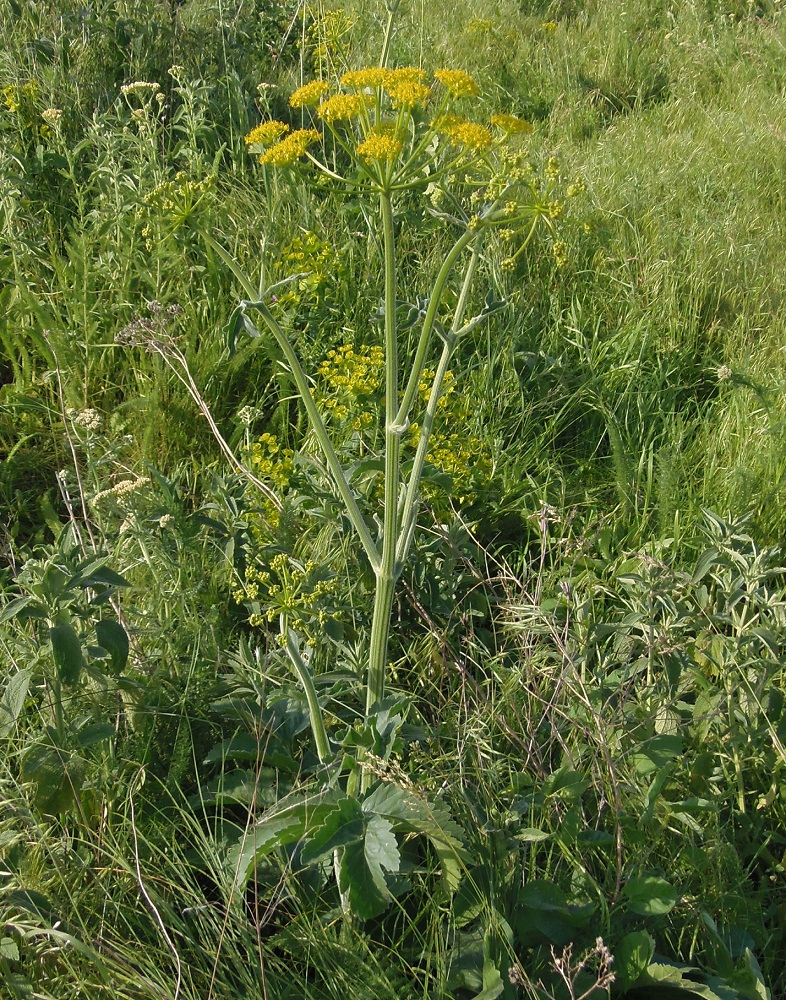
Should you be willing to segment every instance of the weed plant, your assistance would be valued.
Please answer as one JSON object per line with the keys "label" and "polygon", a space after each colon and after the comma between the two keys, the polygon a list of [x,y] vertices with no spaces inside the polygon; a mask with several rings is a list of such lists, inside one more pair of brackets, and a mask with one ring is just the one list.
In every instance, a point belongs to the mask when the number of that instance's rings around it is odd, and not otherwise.
{"label": "weed plant", "polygon": [[[557,159],[561,186],[585,180],[557,237],[485,243],[469,315],[482,310],[487,288],[509,304],[462,337],[442,371],[412,547],[392,598],[382,706],[365,701],[375,582],[303,401],[310,392],[372,541],[384,536],[384,328],[370,322],[384,290],[384,247],[372,218],[379,201],[307,166],[286,172],[262,166],[243,138],[263,121],[320,131],[320,162],[346,179],[348,132],[287,103],[294,90],[377,62],[391,11],[381,5],[119,2],[37,4],[12,0],[0,11],[0,545],[0,993],[13,997],[456,997],[697,996],[761,1000],[786,994],[784,795],[783,320],[784,22],[778,1],[532,0],[397,6],[386,44],[389,67],[459,67],[479,84],[473,118],[504,112],[533,125],[522,146],[538,175]],[[396,194],[397,294],[428,295],[455,240],[446,206]],[[265,301],[283,337],[239,338],[230,358],[225,335],[237,303],[298,274]],[[439,362],[439,341],[413,381],[411,424],[401,442],[406,482]],[[329,751],[322,763],[307,699],[276,636],[282,607],[311,680]],[[422,328],[396,309],[402,381]],[[373,876],[360,889],[340,873],[354,851]],[[460,290],[448,284],[435,320],[448,330]],[[308,391],[283,347],[296,351]]]}

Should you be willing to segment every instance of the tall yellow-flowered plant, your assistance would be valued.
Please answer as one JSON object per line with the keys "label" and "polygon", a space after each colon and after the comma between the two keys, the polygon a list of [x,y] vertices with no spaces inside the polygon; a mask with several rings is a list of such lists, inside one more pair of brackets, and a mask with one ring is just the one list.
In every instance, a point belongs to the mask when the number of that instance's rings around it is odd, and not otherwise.
{"label": "tall yellow-flowered plant", "polygon": [[[448,366],[458,341],[506,303],[490,294],[478,314],[468,316],[471,294],[485,243],[497,230],[509,247],[518,236],[518,248],[502,265],[511,270],[541,221],[552,227],[562,208],[554,195],[560,172],[551,160],[542,174],[531,166],[525,145],[532,125],[512,113],[498,112],[487,119],[471,112],[479,106],[480,84],[462,69],[440,68],[429,77],[420,67],[366,67],[345,73],[336,84],[312,79],[289,95],[293,121],[264,120],[246,136],[246,147],[266,170],[322,172],[353,197],[364,199],[383,239],[383,272],[380,307],[376,318],[382,331],[378,348],[384,404],[384,459],[382,528],[378,538],[373,535],[336,452],[329,430],[345,404],[338,396],[327,400],[315,395],[293,345],[269,306],[274,288],[262,297],[222,247],[206,237],[232,268],[249,296],[237,310],[238,327],[255,332],[250,312],[258,313],[281,347],[333,479],[376,580],[368,660],[365,716],[370,720],[384,698],[388,640],[395,587],[410,552],[418,516],[421,479],[443,392],[452,384]],[[427,296],[407,304],[399,282],[395,222],[399,201],[419,193],[429,211],[442,219],[455,236]],[[282,641],[305,690],[319,758],[325,762],[332,755],[314,683],[286,613],[281,616]],[[400,333],[416,331],[416,348],[409,358],[400,357]],[[448,322],[444,320],[443,301],[455,275],[456,299]],[[354,774],[365,790],[374,775],[361,762]],[[402,463],[402,448],[416,441],[414,461]],[[426,404],[414,427],[414,407],[422,407],[423,384],[428,384]]]}

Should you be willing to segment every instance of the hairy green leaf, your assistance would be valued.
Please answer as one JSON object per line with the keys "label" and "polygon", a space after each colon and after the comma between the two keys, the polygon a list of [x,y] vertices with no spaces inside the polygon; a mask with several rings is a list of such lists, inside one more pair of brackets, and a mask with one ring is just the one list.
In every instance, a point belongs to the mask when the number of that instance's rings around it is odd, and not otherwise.
{"label": "hairy green leaf", "polygon": [[72,687],[78,682],[83,660],[81,643],[73,627],[69,623],[64,623],[50,628],[50,639],[55,663],[61,682],[67,686]]}
{"label": "hairy green leaf", "polygon": [[32,673],[28,668],[19,671],[11,677],[7,684],[0,702],[0,738],[4,738],[10,735],[23,708]]}

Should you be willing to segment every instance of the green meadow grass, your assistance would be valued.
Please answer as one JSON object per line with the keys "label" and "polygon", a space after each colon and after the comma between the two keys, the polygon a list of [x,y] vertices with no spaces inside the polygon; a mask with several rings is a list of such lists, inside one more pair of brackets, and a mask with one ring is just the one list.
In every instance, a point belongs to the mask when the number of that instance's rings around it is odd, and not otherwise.
{"label": "green meadow grass", "polygon": [[[400,878],[388,909],[366,922],[347,916],[328,862],[302,863],[302,846],[269,853],[240,887],[230,850],[270,807],[319,773],[303,700],[266,625],[253,627],[236,595],[250,565],[269,566],[273,553],[327,568],[340,635],[313,638],[313,662],[331,739],[351,744],[371,615],[371,586],[334,499],[292,380],[272,340],[242,341],[230,357],[225,329],[243,289],[196,229],[207,231],[256,283],[308,269],[279,308],[317,392],[328,393],[318,367],[340,346],[376,343],[369,317],[381,298],[379,242],[359,203],[299,174],[266,173],[244,147],[243,135],[268,116],[303,124],[286,99],[300,83],[377,62],[387,15],[383,4],[297,5],[247,0],[99,0],[92,4],[9,1],[0,12],[0,544],[2,694],[0,699],[0,994],[11,997],[246,998],[384,998],[601,997],[599,933],[615,957],[610,995],[764,999],[786,993],[784,568],[786,445],[783,388],[786,27],[780,2],[621,0],[421,3],[402,0],[394,20],[390,65],[463,68],[481,83],[477,119],[499,108],[533,122],[528,152],[539,167],[555,156],[566,184],[583,177],[587,191],[568,202],[559,262],[544,234],[507,270],[505,245],[490,247],[479,267],[484,285],[510,302],[459,346],[415,543],[393,607],[389,689],[409,700],[378,787],[400,788],[449,810],[465,844],[456,885],[447,892],[443,860],[417,836],[400,837]],[[405,296],[427,295],[448,244],[444,225],[410,204],[399,233]],[[222,453],[196,396],[229,446],[285,497],[278,518]],[[72,622],[86,663],[77,683],[64,683],[54,628]],[[161,338],[175,336],[187,367],[116,337],[140,322]],[[379,441],[340,440],[346,462],[377,458]],[[118,574],[72,583],[93,554]],[[139,80],[159,84],[145,107],[120,89]],[[373,463],[355,481],[373,511]],[[270,454],[252,447],[265,433],[276,438]]]}

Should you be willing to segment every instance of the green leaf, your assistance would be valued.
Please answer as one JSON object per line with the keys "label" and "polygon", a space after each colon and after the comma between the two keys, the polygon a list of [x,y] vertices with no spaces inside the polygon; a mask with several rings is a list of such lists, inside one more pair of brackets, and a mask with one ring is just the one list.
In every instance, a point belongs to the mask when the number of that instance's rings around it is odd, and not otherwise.
{"label": "green leaf", "polygon": [[563,890],[556,883],[543,879],[528,881],[519,891],[516,900],[516,928],[522,942],[527,946],[546,943],[562,946],[574,939],[576,929],[587,925],[598,908],[594,902],[570,903]]}
{"label": "green leaf", "polygon": [[75,742],[81,749],[90,746],[115,738],[116,733],[115,728],[112,724],[106,723],[96,723],[87,726],[78,733]]}
{"label": "green leaf", "polygon": [[652,737],[642,743],[637,753],[632,756],[634,766],[639,777],[645,777],[664,767],[672,760],[683,753],[683,742],[681,736],[665,734]]}
{"label": "green leaf", "polygon": [[365,852],[370,864],[375,862],[382,868],[392,872],[398,872],[400,865],[400,854],[392,824],[382,816],[372,815],[368,821],[365,839]]}
{"label": "green leaf", "polygon": [[70,624],[65,623],[50,628],[50,637],[55,663],[61,682],[67,686],[72,687],[78,682],[83,660],[81,643],[74,629]]}
{"label": "green leaf", "polygon": [[504,991],[504,984],[499,970],[492,959],[487,958],[484,960],[482,976],[483,987],[481,991],[474,996],[471,1000],[496,1000]]}
{"label": "green leaf", "polygon": [[332,806],[318,827],[307,830],[307,841],[301,852],[301,860],[306,864],[317,862],[331,855],[336,848],[362,842],[364,833],[364,815],[358,800],[349,796],[344,796]]}
{"label": "green leaf", "polygon": [[0,938],[0,960],[3,960],[15,962],[19,961],[19,950],[17,944],[13,938],[7,937]]}
{"label": "green leaf", "polygon": [[679,899],[679,892],[665,880],[657,877],[648,876],[629,879],[623,890],[629,901],[629,908],[632,912],[646,916],[656,916],[668,914],[674,907]]}
{"label": "green leaf", "polygon": [[127,663],[129,652],[129,638],[123,626],[118,622],[111,619],[104,619],[96,623],[95,629],[99,645],[110,654],[110,659],[113,671],[118,674],[123,671]]}
{"label": "green leaf", "polygon": [[620,978],[622,987],[626,988],[632,985],[645,974],[654,953],[655,944],[650,934],[643,930],[629,933],[621,940],[614,953],[615,962],[614,967],[615,974]]}
{"label": "green leaf", "polygon": [[105,586],[111,588],[129,587],[130,583],[125,578],[115,571],[108,567],[104,566],[96,568],[78,582],[82,588]]}
{"label": "green leaf", "polygon": [[249,733],[239,733],[215,746],[205,756],[203,763],[207,764],[232,760],[259,760],[262,756],[262,750],[258,738]]}
{"label": "green leaf", "polygon": [[0,738],[4,738],[10,735],[23,708],[32,674],[30,669],[22,669],[12,676],[6,685],[0,705]]}
{"label": "green leaf", "polygon": [[23,779],[35,782],[37,786],[35,798],[36,805],[45,813],[51,815],[59,815],[69,810],[78,798],[85,778],[87,763],[83,758],[69,751],[47,744],[36,744],[29,751],[25,757],[22,768]]}
{"label": "green leaf", "polygon": [[242,893],[253,874],[256,860],[269,854],[277,848],[292,845],[301,840],[310,829],[321,826],[337,800],[336,793],[330,790],[309,796],[297,793],[284,799],[266,813],[257,824],[247,831],[232,851],[232,860],[237,873],[236,889]]}
{"label": "green leaf", "polygon": [[368,858],[364,843],[352,843],[343,849],[339,874],[339,889],[347,895],[352,912],[361,920],[367,920],[377,916],[386,908],[392,897],[387,887],[382,869],[377,862]]}
{"label": "green leaf", "polygon": [[14,599],[7,604],[0,613],[0,625],[16,617],[24,618],[22,612],[33,600],[33,596],[23,596]]}
{"label": "green leaf", "polygon": [[412,791],[390,783],[381,783],[363,800],[363,811],[382,816],[391,822],[393,827],[424,836],[431,844],[441,863],[443,877],[450,892],[455,892],[461,880],[464,865],[470,858],[464,847],[462,831],[452,819],[445,803],[430,801],[419,797]]}
{"label": "green leaf", "polygon": [[548,839],[552,835],[547,832],[534,828],[524,828],[515,834],[515,839],[523,843],[537,843]]}

